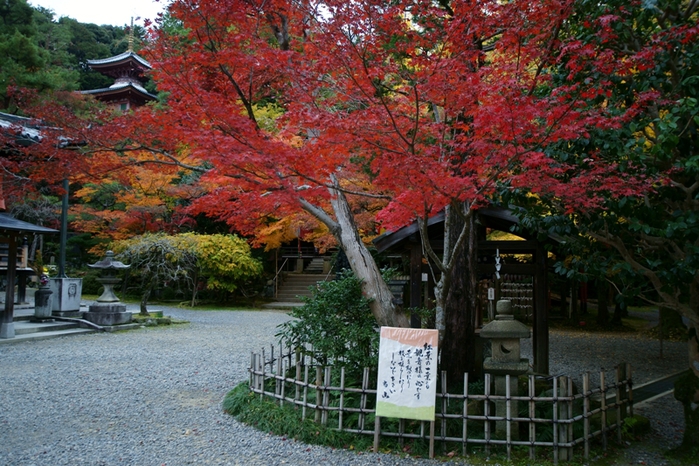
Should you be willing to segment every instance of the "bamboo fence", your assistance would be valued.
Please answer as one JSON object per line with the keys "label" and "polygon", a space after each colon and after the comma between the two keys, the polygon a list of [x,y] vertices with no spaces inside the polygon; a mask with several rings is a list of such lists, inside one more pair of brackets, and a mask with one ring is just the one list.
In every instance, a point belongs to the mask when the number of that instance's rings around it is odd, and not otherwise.
{"label": "bamboo fence", "polygon": [[528,448],[530,460],[545,454],[555,462],[573,460],[573,451],[581,451],[584,459],[589,460],[591,443],[596,440],[606,449],[609,439],[614,438],[621,443],[625,417],[633,415],[633,396],[630,364],[619,364],[611,377],[603,369],[599,374],[599,385],[592,386],[589,371],[582,375],[582,390],[577,390],[570,376],[547,377],[528,375],[519,378],[519,393],[511,393],[510,375],[504,376],[506,393],[494,393],[494,375],[485,374],[481,394],[469,389],[469,374],[463,376],[463,393],[447,393],[447,374],[442,370],[436,401],[434,422],[403,420],[382,424],[375,415],[376,387],[375,372],[365,367],[361,373],[361,382],[352,386],[347,380],[346,367],[319,366],[310,352],[272,347],[269,352],[251,353],[249,387],[252,392],[277,401],[281,405],[290,404],[300,410],[302,419],[311,417],[319,424],[345,432],[374,436],[375,451],[382,437],[395,437],[402,443],[416,438],[430,442],[430,456],[434,457],[433,442],[441,442],[444,453],[460,443],[462,456],[467,456],[474,447],[490,452],[492,448],[505,449],[509,461],[514,447]]}

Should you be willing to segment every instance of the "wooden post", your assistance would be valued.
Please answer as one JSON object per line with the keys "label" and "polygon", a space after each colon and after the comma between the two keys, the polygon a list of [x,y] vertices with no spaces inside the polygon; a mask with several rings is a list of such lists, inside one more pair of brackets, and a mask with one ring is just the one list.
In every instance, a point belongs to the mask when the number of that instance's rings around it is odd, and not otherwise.
{"label": "wooden post", "polygon": [[535,299],[534,308],[534,322],[532,339],[534,356],[534,372],[541,374],[549,374],[549,346],[548,323],[548,295],[547,272],[547,252],[540,243],[537,247],[535,255],[536,259],[536,274],[534,278]]}
{"label": "wooden post", "polygon": [[468,403],[469,399],[468,382],[468,371],[464,375],[464,386],[463,417],[462,440],[462,456],[467,456],[468,432],[467,426],[468,422]]}
{"label": "wooden post", "polygon": [[8,259],[6,277],[6,290],[5,305],[0,324],[0,338],[15,338],[14,315],[14,302],[15,298],[14,294],[17,257],[17,245],[16,236],[10,235],[6,240],[8,244]]}
{"label": "wooden post", "polygon": [[[441,371],[441,397],[442,401],[441,412],[442,413],[441,430],[442,439],[447,438],[447,418],[445,415],[447,412],[448,406],[447,399],[448,401],[447,384],[447,371]],[[445,454],[446,452],[446,443],[443,439],[442,446]]]}
{"label": "wooden post", "polygon": [[590,375],[588,371],[583,374],[583,412],[584,446],[584,459],[589,460],[590,444]]}
{"label": "wooden post", "polygon": [[275,390],[275,395],[282,395],[281,401],[281,405],[283,405],[283,380],[279,378],[283,375],[282,359],[281,354],[281,348],[280,353],[276,361],[277,363],[276,371]]}
{"label": "wooden post", "polygon": [[[411,237],[410,246],[410,308],[417,308],[421,307],[422,301],[422,251],[419,239],[415,239],[415,242]],[[421,328],[421,321],[420,316],[414,313],[411,313],[411,328]]]}
{"label": "wooden post", "polygon": [[604,369],[600,373],[600,386],[601,400],[600,398],[601,406],[600,405],[601,413],[601,428],[603,448],[606,450],[607,446],[607,408],[606,397],[605,376]]}
{"label": "wooden post", "polygon": [[300,360],[299,362],[297,358],[296,364],[295,383],[294,382],[295,388],[294,401],[295,407],[298,407],[298,402],[300,398],[300,393],[301,371],[301,365]]}
{"label": "wooden post", "polygon": [[[284,368],[286,366],[285,362],[282,362],[281,367],[282,365],[282,373],[277,375],[279,376],[277,377],[281,377],[281,381],[280,406],[283,406],[285,401],[285,387],[287,380],[286,376],[287,372]],[[280,361],[282,361],[282,359],[280,356]]]}
{"label": "wooden post", "polygon": [[485,450],[487,455],[491,454],[490,453],[490,443],[491,437],[490,420],[488,419],[490,414],[490,400],[489,398],[491,390],[491,374],[487,373],[486,372],[485,377],[484,395],[485,395],[483,410],[484,408],[484,418],[485,416],[484,428]]}
{"label": "wooden post", "polygon": [[534,399],[536,395],[535,384],[535,375],[529,375],[528,380],[528,392],[530,400],[529,403],[529,442],[530,440],[529,456],[530,460],[534,460],[536,452],[534,444],[536,440],[536,424],[533,420],[536,416],[536,403]]}
{"label": "wooden post", "polygon": [[322,373],[322,370],[320,366],[316,366],[316,377],[315,381],[316,389],[316,398],[315,403],[316,407],[315,411],[314,420],[318,424],[321,420],[321,415],[322,393],[321,387],[322,383],[321,377]]}
{"label": "wooden post", "polygon": [[506,373],[505,377],[506,387],[505,386],[506,408],[506,440],[507,460],[510,461],[511,459],[512,445],[512,411],[511,388],[510,383],[511,379],[511,375]]}
{"label": "wooden post", "polygon": [[626,369],[626,373],[628,394],[628,398],[629,406],[628,413],[629,417],[634,417],[633,408],[633,391],[632,386],[633,388],[632,377],[632,370],[631,365],[627,362]]}
{"label": "wooden post", "polygon": [[306,418],[307,398],[308,387],[309,367],[311,366],[306,365],[304,368],[303,394],[302,413],[302,420]]}
{"label": "wooden post", "polygon": [[360,399],[360,405],[359,428],[362,432],[365,428],[365,420],[366,416],[365,412],[367,401],[367,397],[366,390],[368,389],[369,375],[369,368],[364,368],[362,383],[362,393]]}
{"label": "wooden post", "polygon": [[570,389],[572,385],[572,381],[567,377],[555,377],[558,381],[558,393],[557,391],[558,401],[554,413],[558,415],[558,424],[555,428],[554,432],[558,432],[558,445],[553,446],[558,452],[558,460],[569,461],[571,458],[569,448],[564,445],[571,441],[569,434],[568,425],[567,421],[571,418],[571,413],[568,411],[570,407],[569,403]]}
{"label": "wooden post", "polygon": [[338,420],[338,430],[341,431],[343,430],[343,425],[344,403],[345,381],[345,368],[341,366],[340,385],[340,392]]}
{"label": "wooden post", "polygon": [[323,396],[323,402],[322,404],[323,408],[321,421],[322,425],[327,426],[328,420],[328,409],[330,402],[330,393],[329,388],[331,384],[331,367],[327,366],[325,369],[324,379]]}
{"label": "wooden post", "polygon": [[622,363],[616,367],[616,382],[615,384],[616,388],[615,393],[616,397],[617,427],[617,440],[620,445],[622,441],[622,426],[625,412],[622,408],[622,392],[623,388],[622,383],[625,378],[623,374],[625,367]]}
{"label": "wooden post", "polygon": [[378,453],[380,439],[381,423],[381,417],[379,416],[375,416],[374,435],[373,453]]}
{"label": "wooden post", "polygon": [[558,422],[559,414],[559,404],[558,400],[559,392],[559,382],[558,377],[553,377],[553,403],[552,416],[553,446],[554,464],[558,464],[559,458],[559,437],[560,431]]}
{"label": "wooden post", "polygon": [[254,377],[255,365],[255,356],[253,352],[251,352],[250,366],[249,369],[249,385],[253,390],[255,387]]}

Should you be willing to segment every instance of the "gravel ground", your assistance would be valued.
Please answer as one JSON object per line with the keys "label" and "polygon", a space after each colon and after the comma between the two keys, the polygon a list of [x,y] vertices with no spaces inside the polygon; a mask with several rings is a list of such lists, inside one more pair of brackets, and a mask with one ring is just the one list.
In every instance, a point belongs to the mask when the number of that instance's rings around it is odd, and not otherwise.
{"label": "gravel ground", "polygon": [[[275,326],[289,318],[284,313],[264,311],[254,312],[192,311],[164,308],[168,316],[189,320],[190,324],[113,333],[90,334],[0,346],[0,455],[0,465],[184,465],[188,464],[261,465],[375,465],[446,464],[440,462],[376,454],[341,451],[281,439],[241,424],[222,412],[220,404],[225,394],[238,383],[246,379],[250,352],[274,342]],[[657,343],[641,339],[553,332],[551,336],[551,373],[598,371],[600,366],[610,370],[620,361],[632,362],[636,384],[684,368],[687,347],[682,343],[665,343],[665,360],[658,359]],[[683,424],[681,408],[670,396],[636,408],[638,412],[650,417],[656,430],[640,448],[629,449],[624,464],[667,464],[659,451],[679,443]]]}

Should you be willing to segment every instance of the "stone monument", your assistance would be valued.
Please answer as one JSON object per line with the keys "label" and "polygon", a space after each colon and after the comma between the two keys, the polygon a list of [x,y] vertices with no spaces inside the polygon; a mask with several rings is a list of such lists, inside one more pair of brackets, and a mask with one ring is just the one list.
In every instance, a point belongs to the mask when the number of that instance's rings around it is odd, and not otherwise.
{"label": "stone monument", "polygon": [[[484,371],[494,375],[494,394],[504,396],[507,392],[507,375],[510,375],[510,396],[518,396],[518,376],[527,372],[529,368],[529,360],[520,356],[521,338],[530,338],[530,329],[525,325],[514,319],[511,300],[498,300],[496,307],[497,314],[494,320],[483,326],[480,337],[491,340],[491,357],[485,358],[483,366]],[[496,416],[507,418],[507,401],[503,399],[495,402]],[[496,421],[496,435],[505,436],[507,426],[506,421]],[[517,401],[511,401],[510,417],[517,417],[518,405]],[[517,435],[517,423],[512,423],[511,433],[513,440]]]}
{"label": "stone monument", "polygon": [[126,312],[126,306],[120,302],[119,298],[114,294],[113,287],[121,281],[121,278],[116,277],[116,271],[131,267],[113,259],[115,254],[111,251],[107,251],[104,259],[94,264],[88,266],[92,268],[103,270],[103,277],[96,279],[104,286],[104,290],[102,294],[96,301],[96,303],[89,306],[89,311],[84,314],[84,319],[102,326],[108,326],[124,324],[131,322],[132,316],[130,312]]}

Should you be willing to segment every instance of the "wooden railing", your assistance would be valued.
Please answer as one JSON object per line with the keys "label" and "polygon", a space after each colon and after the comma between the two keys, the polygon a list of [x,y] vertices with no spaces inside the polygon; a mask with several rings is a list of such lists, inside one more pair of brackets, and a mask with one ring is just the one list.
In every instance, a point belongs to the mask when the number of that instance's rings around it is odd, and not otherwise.
{"label": "wooden railing", "polygon": [[[312,416],[316,422],[337,430],[365,435],[375,435],[377,447],[379,437],[396,437],[401,440],[420,439],[441,442],[446,453],[459,444],[465,457],[474,446],[489,452],[491,448],[505,448],[509,460],[513,447],[527,447],[532,461],[543,448],[555,462],[572,460],[575,449],[581,450],[585,460],[589,459],[591,442],[597,438],[605,449],[612,434],[621,443],[624,417],[632,414],[632,392],[631,369],[627,363],[619,365],[612,376],[612,383],[604,370],[599,373],[599,383],[593,386],[589,372],[581,375],[582,388],[579,392],[574,389],[573,379],[567,376],[541,377],[530,375],[520,378],[521,394],[495,394],[492,389],[494,377],[487,373],[481,391],[470,390],[468,373],[463,376],[464,393],[447,393],[447,373],[441,372],[441,391],[437,392],[435,423],[431,426],[425,422],[402,420],[383,424],[376,430],[375,404],[376,398],[375,373],[368,368],[363,369],[360,382],[349,383],[345,367],[318,366],[308,351],[294,351],[271,347],[271,352],[251,353],[249,387],[252,392],[276,400],[280,405],[290,404],[298,408],[303,419]],[[498,404],[506,406],[505,412],[494,407]],[[504,386],[509,387],[509,375]]]}

